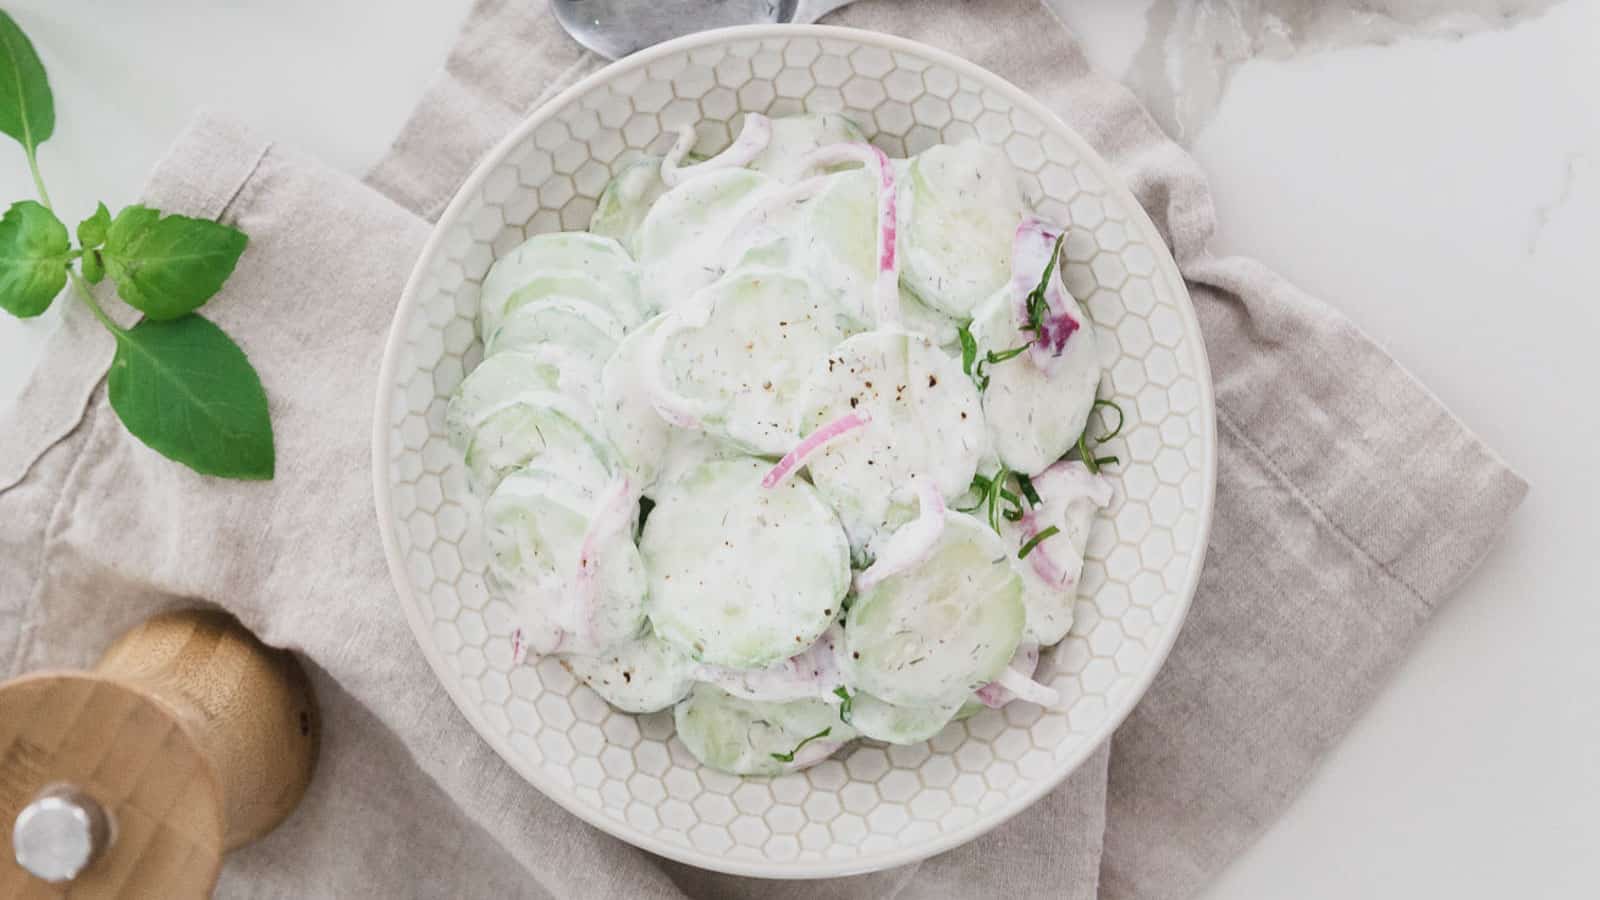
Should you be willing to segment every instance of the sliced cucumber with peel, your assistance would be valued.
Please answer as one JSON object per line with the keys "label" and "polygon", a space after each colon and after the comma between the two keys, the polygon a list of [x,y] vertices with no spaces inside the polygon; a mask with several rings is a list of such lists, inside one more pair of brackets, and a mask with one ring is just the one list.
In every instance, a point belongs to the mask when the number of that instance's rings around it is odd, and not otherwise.
{"label": "sliced cucumber with peel", "polygon": [[970,318],[975,307],[1009,281],[1013,240],[1026,208],[1016,173],[1003,151],[974,140],[955,145],[937,145],[911,159],[898,194],[903,215],[901,278],[928,305],[960,320]]}
{"label": "sliced cucumber with peel", "polygon": [[1023,633],[1025,615],[1021,579],[1009,563],[1014,551],[983,523],[963,513],[947,512],[946,526],[933,553],[919,566],[888,578],[855,597],[845,621],[845,651],[841,656],[848,684],[896,706],[955,710],[977,688],[994,680],[1011,660]]}
{"label": "sliced cucumber with peel", "polygon": [[529,634],[530,644],[543,651],[599,654],[638,637],[644,626],[645,570],[628,525],[599,543],[595,555],[592,605],[580,604],[579,560],[584,538],[599,510],[600,496],[561,468],[534,465],[510,474],[489,497],[484,509],[485,533],[490,553],[490,574],[519,612],[525,629],[537,630],[552,623],[564,633],[552,642],[539,633]]}
{"label": "sliced cucumber with peel", "polygon": [[759,703],[734,697],[711,685],[699,683],[673,711],[678,737],[696,758],[707,766],[737,775],[777,775],[807,767],[824,759],[857,734],[855,730],[838,719],[837,706],[822,701],[806,700],[783,703]]}
{"label": "sliced cucumber with peel", "polygon": [[761,454],[782,455],[797,443],[796,405],[803,380],[846,335],[830,302],[813,291],[805,279],[777,270],[753,268],[734,271],[699,292],[674,314],[704,324],[675,332],[664,351],[660,376],[677,392],[717,411],[702,417],[703,429]]}
{"label": "sliced cucumber with peel", "polygon": [[563,232],[537,235],[498,259],[490,268],[480,290],[480,334],[486,338],[493,335],[511,308],[563,293],[589,300],[634,324],[641,319],[637,268],[626,250],[612,238],[580,232]]}
{"label": "sliced cucumber with peel", "polygon": [[799,653],[816,641],[839,613],[851,579],[847,542],[834,514],[810,485],[793,477],[770,489],[760,483],[770,464],[760,460],[747,458],[707,462],[683,474],[658,495],[639,542],[649,576],[649,613],[655,633],[703,663],[736,668],[762,668]]}
{"label": "sliced cucumber with peel", "polygon": [[665,709],[686,697],[693,683],[690,677],[693,663],[685,654],[650,633],[640,638],[623,643],[598,656],[566,656],[561,661],[576,677],[616,708],[632,713],[648,713]]}
{"label": "sliced cucumber with peel", "polygon": [[836,347],[810,375],[799,409],[802,435],[850,413],[869,418],[869,423],[822,446],[806,463],[813,482],[839,513],[857,553],[866,552],[887,531],[915,516],[907,488],[914,478],[929,478],[947,500],[963,493],[970,485],[986,441],[979,395],[971,379],[963,373],[960,361],[945,354],[924,337],[899,330],[880,329],[853,336]]}

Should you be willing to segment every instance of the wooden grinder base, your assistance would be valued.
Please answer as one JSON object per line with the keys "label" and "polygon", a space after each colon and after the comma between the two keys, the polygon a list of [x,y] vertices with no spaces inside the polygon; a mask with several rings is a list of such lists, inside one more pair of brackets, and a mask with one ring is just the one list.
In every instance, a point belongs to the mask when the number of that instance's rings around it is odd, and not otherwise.
{"label": "wooden grinder base", "polygon": [[[204,897],[209,894],[220,870],[222,854],[270,831],[296,807],[311,777],[319,744],[320,722],[305,674],[291,655],[265,647],[233,618],[221,612],[195,610],[158,615],[115,641],[92,672],[40,672],[0,685],[0,849],[0,898]],[[50,784],[72,784],[107,811],[112,824],[112,842],[80,876],[66,883],[43,882],[20,867],[10,853],[11,823]]]}

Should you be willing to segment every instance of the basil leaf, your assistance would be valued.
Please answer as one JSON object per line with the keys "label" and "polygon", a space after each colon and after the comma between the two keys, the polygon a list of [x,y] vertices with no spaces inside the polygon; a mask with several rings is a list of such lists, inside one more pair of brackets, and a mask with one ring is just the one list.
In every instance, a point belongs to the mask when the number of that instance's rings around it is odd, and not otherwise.
{"label": "basil leaf", "polygon": [[53,99],[45,70],[32,44],[9,14],[0,10],[0,130],[20,142],[31,158],[37,146],[52,136],[55,121]]}
{"label": "basil leaf", "polygon": [[274,444],[266,397],[258,376],[241,349],[218,327],[196,314],[169,321],[144,320],[128,331],[117,334],[117,349],[108,377],[109,403],[132,434],[154,450],[203,474],[251,480],[271,480],[275,466]]}
{"label": "basil leaf", "polygon": [[103,202],[98,205],[94,214],[79,223],[76,232],[80,248],[86,251],[100,246],[105,242],[111,223],[111,217],[107,208]]}
{"label": "basil leaf", "polygon": [[194,311],[216,293],[231,274],[248,241],[245,233],[210,220],[167,214],[137,204],[123,209],[110,224],[102,257],[107,272],[116,284],[121,298],[156,321],[176,319]]}
{"label": "basil leaf", "polygon": [[105,273],[103,261],[98,250],[90,250],[83,255],[81,262],[81,270],[84,277],[90,284],[98,284],[104,277]]}
{"label": "basil leaf", "polygon": [[15,316],[29,318],[44,313],[65,285],[70,254],[70,244],[66,228],[48,208],[32,200],[14,203],[0,219],[0,307]]}

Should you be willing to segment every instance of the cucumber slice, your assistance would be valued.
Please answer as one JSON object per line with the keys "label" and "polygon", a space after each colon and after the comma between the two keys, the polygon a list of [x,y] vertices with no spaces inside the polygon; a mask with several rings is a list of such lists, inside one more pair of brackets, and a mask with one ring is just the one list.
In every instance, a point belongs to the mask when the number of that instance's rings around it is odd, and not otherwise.
{"label": "cucumber slice", "polygon": [[598,656],[569,656],[562,659],[562,665],[614,707],[629,713],[649,713],[664,709],[685,698],[694,684],[690,676],[693,664],[683,652],[648,634],[638,639],[623,643]]}
{"label": "cucumber slice", "polygon": [[[734,697],[709,684],[698,684],[673,712],[679,739],[702,764],[737,775],[776,775],[802,769],[820,762],[856,736],[855,730],[838,719],[837,707],[821,701],[798,701],[787,703],[759,703]],[[792,755],[792,760],[777,758]]]}
{"label": "cucumber slice", "polygon": [[804,379],[846,335],[830,303],[812,291],[808,281],[773,269],[750,269],[733,272],[698,293],[674,315],[704,324],[673,333],[662,356],[659,375],[673,390],[711,411],[699,417],[704,431],[729,439],[759,454],[783,455],[800,439],[796,431],[796,402]]}
{"label": "cucumber slice", "polygon": [[848,546],[836,518],[810,484],[791,478],[770,489],[760,483],[770,464],[745,458],[705,463],[677,478],[668,490],[660,491],[639,543],[649,574],[649,613],[655,632],[701,662],[733,668],[763,668],[793,655],[815,642],[839,613],[850,582]]}
{"label": "cucumber slice", "polygon": [[962,322],[930,307],[902,284],[901,289],[901,327],[905,330],[925,337],[948,354],[959,358],[960,352],[958,329]]}
{"label": "cucumber slice", "polygon": [[[595,553],[594,582],[590,604],[580,603],[579,556],[592,519],[600,513],[601,495],[556,467],[532,466],[507,476],[484,504],[485,534],[490,553],[489,569],[494,582],[516,607],[537,648],[594,656],[640,636],[644,624],[645,570],[628,526],[601,540]],[[538,634],[553,623],[563,634],[552,649]]]}
{"label": "cucumber slice", "polygon": [[[1073,300],[1068,299],[1081,326],[1071,334],[1048,372],[1037,365],[1032,354],[1026,352],[1004,362],[984,367],[990,379],[982,399],[989,435],[1001,461],[1017,472],[1039,472],[1070,451],[1083,431],[1092,408],[1102,373],[1094,325]],[[981,354],[1027,345],[1034,336],[1018,327],[1017,301],[1009,288],[1001,289],[979,308],[970,329]]]}
{"label": "cucumber slice", "polygon": [[637,327],[645,318],[640,309],[640,301],[636,293],[623,294],[615,291],[611,286],[585,273],[548,271],[535,276],[511,294],[502,305],[500,323],[523,308],[562,299],[583,301],[607,313],[625,329]]}
{"label": "cucumber slice", "polygon": [[698,431],[672,428],[670,432],[667,448],[662,460],[655,483],[646,490],[646,495],[654,500],[666,493],[670,493],[687,474],[710,462],[747,459],[749,455],[745,451],[720,438]]}
{"label": "cucumber slice", "polygon": [[486,338],[494,334],[512,305],[525,305],[540,298],[575,291],[578,298],[590,300],[603,308],[619,312],[631,306],[635,313],[623,317],[637,323],[639,316],[637,268],[623,247],[611,238],[580,232],[538,234],[499,259],[489,268],[480,291],[480,334]]}
{"label": "cucumber slice", "polygon": [[642,295],[649,309],[668,309],[687,300],[694,292],[719,278],[730,261],[726,258],[732,233],[751,204],[778,183],[761,173],[732,168],[706,173],[666,192],[653,204],[637,232]]}
{"label": "cucumber slice", "polygon": [[1004,152],[973,140],[959,144],[933,146],[911,160],[900,194],[903,209],[902,280],[928,305],[958,319],[971,318],[973,308],[1009,281],[1014,234],[1026,211],[1017,176]]}
{"label": "cucumber slice", "polygon": [[491,357],[509,352],[524,351],[543,345],[556,345],[582,355],[596,368],[603,366],[624,336],[624,329],[612,316],[586,301],[560,298],[522,307],[511,313],[491,335],[486,344],[485,355]]}
{"label": "cucumber slice", "polygon": [[865,692],[853,694],[851,703],[850,724],[864,737],[895,744],[916,744],[930,739],[950,723],[966,701],[964,697],[937,707],[915,708],[896,706]]}
{"label": "cucumber slice", "polygon": [[668,189],[660,176],[662,157],[646,155],[625,166],[605,187],[599,198],[589,226],[590,233],[613,238],[632,254],[637,254],[636,235],[652,204]]}
{"label": "cucumber slice", "polygon": [[914,478],[930,478],[947,501],[969,488],[985,439],[979,394],[958,360],[943,353],[925,337],[896,330],[880,329],[851,337],[836,347],[806,382],[799,408],[802,434],[852,412],[870,417],[868,424],[816,450],[807,463],[813,482],[837,511],[859,555],[892,527],[914,518],[915,506],[895,502],[895,495]]}
{"label": "cucumber slice", "polygon": [[839,113],[811,113],[783,117],[772,120],[772,135],[766,149],[752,161],[750,168],[764,172],[781,181],[793,182],[805,174],[800,164],[807,155],[821,147],[839,143],[866,142],[866,137],[857,125]]}
{"label": "cucumber slice", "polygon": [[462,453],[475,485],[484,493],[492,491],[506,475],[544,453],[556,451],[594,458],[609,471],[611,452],[600,438],[589,407],[562,392],[562,370],[556,365],[533,354],[505,353],[487,358],[464,381],[446,409],[446,432],[450,444]]}
{"label": "cucumber slice", "polygon": [[652,319],[622,340],[601,373],[601,417],[604,429],[623,466],[628,469],[641,489],[646,490],[656,481],[674,429],[657,414],[646,395],[640,376],[641,353],[647,341],[664,319],[664,315]]}
{"label": "cucumber slice", "polygon": [[828,701],[843,684],[843,676],[838,664],[837,653],[843,642],[842,630],[836,621],[817,641],[804,651],[772,666],[760,669],[738,669],[702,664],[695,668],[694,679],[712,684],[735,696],[758,702],[786,702],[803,699],[819,699]]}
{"label": "cucumber slice", "polygon": [[880,699],[899,706],[955,710],[977,689],[993,680],[1012,658],[1025,626],[1021,579],[1009,564],[1013,551],[984,524],[964,514],[949,512],[939,545],[925,563],[914,569],[891,576],[855,598],[846,618],[844,662],[847,682]]}
{"label": "cucumber slice", "polygon": [[1113,491],[1110,480],[1090,472],[1081,461],[1062,461],[1031,478],[1041,502],[1019,522],[1002,521],[1002,534],[1008,544],[1018,547],[1039,532],[1053,526],[1060,531],[1035,545],[1025,559],[1012,559],[1023,580],[1026,615],[1025,637],[1047,647],[1063,640],[1072,624],[1074,603],[1095,513],[1111,503]]}

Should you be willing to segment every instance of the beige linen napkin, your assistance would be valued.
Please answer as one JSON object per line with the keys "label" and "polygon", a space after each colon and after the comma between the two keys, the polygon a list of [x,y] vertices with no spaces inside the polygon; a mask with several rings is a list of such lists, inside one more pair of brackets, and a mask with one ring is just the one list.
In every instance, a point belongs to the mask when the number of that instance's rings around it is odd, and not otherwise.
{"label": "beige linen napkin", "polygon": [[543,3],[481,0],[445,70],[386,159],[364,185],[216,119],[202,116],[158,167],[145,194],[158,207],[237,223],[253,240],[234,277],[208,310],[242,343],[262,373],[277,430],[279,473],[270,484],[206,480],[157,456],[127,435],[108,408],[102,384],[112,345],[76,303],[0,436],[0,675],[89,662],[115,634],[160,608],[204,602],[230,608],[267,641],[299,650],[308,660],[327,718],[323,765],[301,809],[272,836],[229,857],[220,897],[976,897],[1173,898],[1191,895],[1277,815],[1361,709],[1426,618],[1483,557],[1525,493],[1525,485],[1398,365],[1340,315],[1249,260],[1214,258],[1205,249],[1215,224],[1204,176],[1122,88],[1093,74],[1067,32],[1034,1],[861,3],[829,21],[893,32],[952,50],[1010,79],[1051,106],[1117,167],[1168,239],[1195,299],[1216,378],[1222,463],[1207,567],[1187,625],[1159,679],[1110,744],[1040,804],[966,847],[900,870],[826,882],[760,882],[705,873],[650,856],[584,825],[526,785],[473,734],[429,671],[397,607],[377,537],[368,472],[372,401],[383,337],[404,280],[436,216],[477,157],[543,98],[601,65],[558,32]]}

